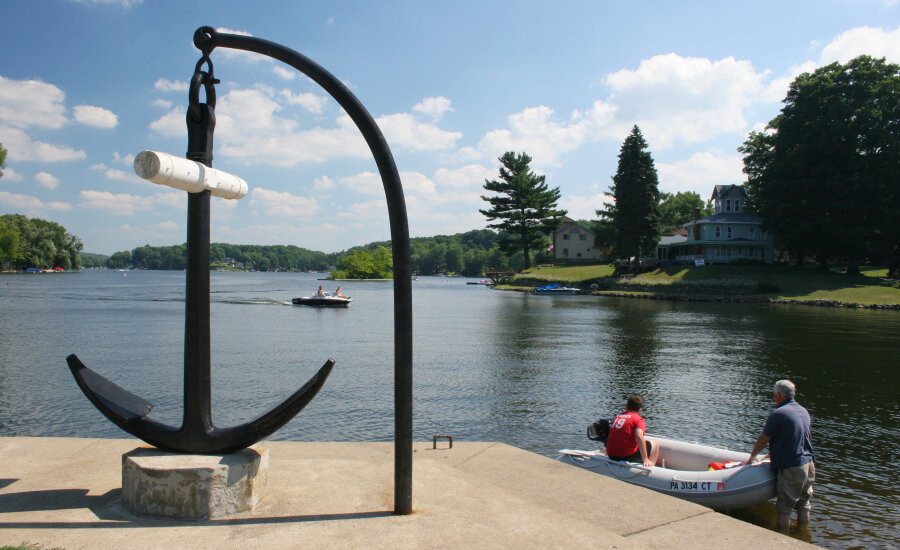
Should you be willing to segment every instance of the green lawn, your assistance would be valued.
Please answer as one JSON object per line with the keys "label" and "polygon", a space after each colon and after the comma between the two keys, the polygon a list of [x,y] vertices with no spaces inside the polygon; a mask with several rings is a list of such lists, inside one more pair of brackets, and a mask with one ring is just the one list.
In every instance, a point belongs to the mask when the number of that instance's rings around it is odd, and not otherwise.
{"label": "green lawn", "polygon": [[555,282],[588,288],[594,282],[611,292],[666,293],[720,295],[737,294],[787,300],[829,300],[867,305],[884,304],[900,304],[900,282],[885,279],[886,269],[874,267],[861,269],[861,275],[853,276],[835,271],[824,272],[816,269],[803,269],[780,265],[715,265],[703,267],[685,266],[668,266],[629,278],[613,279],[613,268],[610,264],[589,266],[542,267],[531,269],[516,276],[510,284],[500,288],[528,288],[548,282]]}

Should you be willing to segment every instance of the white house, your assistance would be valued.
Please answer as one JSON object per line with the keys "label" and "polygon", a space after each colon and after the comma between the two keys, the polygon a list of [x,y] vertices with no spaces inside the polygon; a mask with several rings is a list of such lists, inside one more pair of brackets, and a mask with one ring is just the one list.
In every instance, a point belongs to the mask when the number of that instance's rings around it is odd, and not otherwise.
{"label": "white house", "polygon": [[564,216],[558,229],[554,232],[553,243],[553,254],[555,263],[571,263],[604,261],[607,257],[607,251],[595,245],[595,235],[591,230],[572,219]]}

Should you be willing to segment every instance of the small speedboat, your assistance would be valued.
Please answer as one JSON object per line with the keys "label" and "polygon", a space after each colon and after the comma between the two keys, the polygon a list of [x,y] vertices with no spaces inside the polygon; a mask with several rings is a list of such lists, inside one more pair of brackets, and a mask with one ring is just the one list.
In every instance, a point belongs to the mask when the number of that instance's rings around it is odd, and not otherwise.
{"label": "small speedboat", "polygon": [[564,287],[559,284],[550,284],[544,286],[533,288],[533,293],[540,295],[572,295],[577,294],[581,291],[579,288],[571,287]]}
{"label": "small speedboat", "polygon": [[348,307],[352,301],[352,298],[344,296],[337,296],[330,293],[326,293],[323,295],[314,295],[306,297],[292,298],[292,304],[297,305],[302,305],[318,307]]}
{"label": "small speedboat", "polygon": [[606,456],[604,450],[587,451],[563,449],[558,460],[587,470],[695,503],[720,511],[744,508],[761,503],[776,496],[776,476],[768,460],[748,465],[740,465],[749,458],[749,453],[738,452],[720,448],[648,435],[659,442],[660,450],[659,465],[648,468],[638,463],[612,460]]}

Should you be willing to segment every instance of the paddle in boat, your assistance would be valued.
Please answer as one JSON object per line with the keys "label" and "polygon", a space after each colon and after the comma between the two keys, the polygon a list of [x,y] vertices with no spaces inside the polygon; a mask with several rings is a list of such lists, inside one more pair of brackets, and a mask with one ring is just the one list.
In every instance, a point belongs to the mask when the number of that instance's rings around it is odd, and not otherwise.
{"label": "paddle in boat", "polygon": [[[749,457],[749,453],[738,452],[712,446],[647,435],[659,442],[660,454],[657,465],[649,468],[638,463],[612,460],[605,455],[605,446],[598,450],[561,450],[557,460],[600,474],[686,500],[720,511],[744,508],[764,502],[776,496],[776,477],[770,466],[768,459],[751,465],[742,465]],[[604,441],[602,425],[604,418],[588,427],[588,438]]]}

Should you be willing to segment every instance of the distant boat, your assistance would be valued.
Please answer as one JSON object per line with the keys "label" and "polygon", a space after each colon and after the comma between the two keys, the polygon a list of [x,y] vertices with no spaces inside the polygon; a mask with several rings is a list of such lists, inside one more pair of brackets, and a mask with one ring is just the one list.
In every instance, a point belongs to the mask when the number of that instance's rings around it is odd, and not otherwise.
{"label": "distant boat", "polygon": [[539,295],[572,295],[577,294],[581,291],[579,288],[571,287],[564,287],[559,284],[550,284],[532,289],[532,292]]}
{"label": "distant boat", "polygon": [[304,297],[292,298],[292,304],[297,305],[302,305],[318,307],[349,307],[352,298],[344,296],[336,296],[326,292],[323,296],[315,295]]}
{"label": "distant boat", "polygon": [[472,285],[493,285],[492,281],[483,279],[476,282],[477,281],[469,281],[465,284]]}

